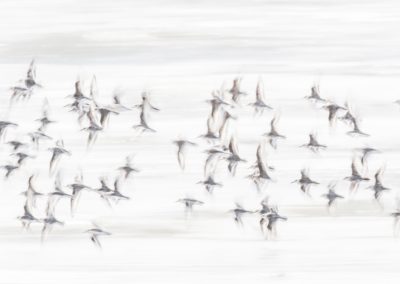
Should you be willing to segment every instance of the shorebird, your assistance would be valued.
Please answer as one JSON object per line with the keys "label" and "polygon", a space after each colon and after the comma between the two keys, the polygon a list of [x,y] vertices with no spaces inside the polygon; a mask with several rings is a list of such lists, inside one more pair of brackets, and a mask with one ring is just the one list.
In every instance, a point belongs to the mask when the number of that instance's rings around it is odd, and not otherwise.
{"label": "shorebird", "polygon": [[153,128],[149,127],[147,122],[146,117],[145,109],[143,108],[141,109],[140,118],[140,124],[133,126],[134,129],[138,129],[142,132],[156,132]]}
{"label": "shorebird", "polygon": [[368,160],[371,154],[380,152],[378,150],[370,147],[366,147],[358,149],[362,154],[361,161],[361,162],[363,166],[367,166]]}
{"label": "shorebird", "polygon": [[232,101],[235,101],[233,102],[238,103],[241,96],[247,96],[247,93],[241,91],[240,87],[241,81],[243,79],[239,78],[235,78],[233,81],[233,85],[231,89],[229,91],[232,95]]}
{"label": "shorebird", "polygon": [[12,92],[10,100],[10,107],[15,101],[19,101],[22,98],[30,97],[31,90],[23,86],[14,86],[9,89],[12,91]]}
{"label": "shorebird", "polygon": [[49,199],[48,200],[48,204],[46,210],[46,214],[48,215],[53,212],[54,213],[56,205],[57,205],[60,200],[65,198],[72,199],[72,195],[67,193],[63,191],[62,186],[61,176],[60,172],[59,172],[56,177],[54,183],[54,191],[50,192],[48,195]]}
{"label": "shorebird", "polygon": [[87,146],[88,148],[94,144],[97,139],[97,137],[98,133],[102,131],[103,129],[99,124],[94,113],[92,108],[91,108],[87,115],[89,119],[90,123],[91,124],[87,127],[82,129],[82,131],[87,131],[88,133]]}
{"label": "shorebird", "polygon": [[319,86],[317,85],[313,85],[311,88],[311,94],[310,96],[306,96],[305,98],[312,101],[317,102],[325,102],[326,100],[321,98],[319,90]]}
{"label": "shorebird", "polygon": [[325,149],[328,147],[325,145],[321,144],[317,141],[316,134],[310,133],[309,136],[309,140],[308,144],[304,144],[300,147],[305,147],[309,149],[313,152],[316,153],[321,149]]}
{"label": "shorebird", "polygon": [[204,181],[201,181],[196,184],[203,184],[208,193],[212,194],[215,187],[222,187],[222,184],[217,182],[215,182],[214,178],[212,173],[210,173]]}
{"label": "shorebird", "polygon": [[133,107],[138,108],[139,108],[143,111],[147,109],[154,111],[160,111],[160,109],[153,106],[150,102],[149,97],[149,93],[145,91],[143,91],[141,96],[142,100],[141,104],[136,105]]}
{"label": "shorebird", "polygon": [[34,120],[37,121],[41,124],[40,125],[39,130],[45,132],[47,128],[48,125],[57,122],[55,121],[50,119],[48,113],[48,103],[45,102],[43,108],[42,115],[43,116],[38,119]]}
{"label": "shorebird", "polygon": [[205,134],[200,136],[200,137],[205,139],[206,141],[211,142],[215,142],[219,137],[215,130],[215,121],[211,115],[210,115],[207,120],[207,133]]}
{"label": "shorebird", "polygon": [[21,166],[26,159],[29,158],[34,158],[34,156],[32,156],[23,152],[15,152],[17,153],[13,153],[9,155],[16,156],[17,158],[17,162],[18,166]]}
{"label": "shorebird", "polygon": [[348,124],[352,125],[356,119],[354,115],[352,113],[351,107],[349,103],[347,101],[345,104],[346,113],[342,116],[338,117],[338,119]]}
{"label": "shorebird", "polygon": [[100,228],[97,224],[93,223],[93,228],[90,229],[85,232],[90,234],[90,238],[93,243],[98,247],[101,248],[101,244],[99,240],[99,237],[102,236],[108,236],[112,234]]}
{"label": "shorebird", "polygon": [[177,157],[179,165],[183,171],[185,168],[185,163],[186,157],[185,159],[186,151],[188,146],[197,146],[197,144],[187,140],[179,139],[172,142],[178,147],[177,156]]}
{"label": "shorebird", "polygon": [[331,103],[323,107],[325,109],[329,112],[328,119],[331,126],[333,126],[337,116],[338,111],[341,110],[346,110],[345,108],[338,105],[334,103]]}
{"label": "shorebird", "polygon": [[20,194],[26,196],[27,200],[31,207],[35,208],[36,206],[36,201],[38,197],[43,197],[44,195],[45,194],[36,191],[33,184],[33,181],[35,177],[34,175],[31,175],[28,180],[28,189]]}
{"label": "shorebird", "polygon": [[34,218],[27,201],[24,206],[24,214],[21,216],[17,218],[21,221],[23,228],[28,230],[30,226],[30,224],[35,222],[39,222],[41,221],[37,218],[35,216]]}
{"label": "shorebird", "polygon": [[256,212],[260,214],[262,216],[267,214],[271,212],[271,208],[272,208],[269,204],[269,196],[265,196],[267,197],[264,197],[260,204],[261,205],[261,209],[257,211]]}
{"label": "shorebird", "polygon": [[353,124],[353,129],[352,131],[348,131],[347,134],[351,136],[369,136],[369,134],[368,134],[364,132],[363,132],[359,129],[358,122],[356,119],[354,119]]}
{"label": "shorebird", "polygon": [[383,168],[380,168],[376,173],[374,177],[375,179],[375,184],[367,188],[374,190],[374,198],[377,200],[379,200],[383,192],[390,190],[389,188],[383,186],[381,181],[381,177],[383,173]]}
{"label": "shorebird", "polygon": [[269,142],[271,146],[275,149],[277,148],[277,140],[280,139],[286,139],[286,137],[278,133],[276,129],[276,124],[278,120],[278,117],[276,116],[271,120],[270,125],[270,131],[264,134],[264,136],[269,137]]}
{"label": "shorebird", "polygon": [[369,178],[362,177],[357,169],[356,162],[356,157],[354,157],[352,161],[351,168],[351,176],[346,177],[343,179],[350,181],[350,190],[353,191],[357,189],[359,185],[360,182],[365,181],[369,181]]}
{"label": "shorebird", "polygon": [[261,79],[260,79],[257,84],[256,91],[256,99],[254,103],[248,104],[253,107],[254,107],[255,113],[256,114],[263,114],[264,110],[272,110],[272,107],[268,105],[264,102],[265,99],[263,86]]}
{"label": "shorebird", "polygon": [[8,164],[6,165],[0,166],[0,168],[4,169],[6,171],[5,176],[5,178],[7,178],[15,171],[20,167],[18,165]]}
{"label": "shorebird", "polygon": [[52,173],[54,169],[58,163],[62,155],[66,155],[70,156],[71,154],[69,151],[64,148],[64,143],[62,139],[61,139],[57,141],[55,147],[49,148],[48,151],[49,149],[52,153],[52,155],[49,166],[49,173]]}
{"label": "shorebird", "polygon": [[230,124],[229,124],[231,120],[236,120],[236,117],[235,117],[230,113],[226,111],[223,112],[223,117],[222,122],[220,126],[218,131],[219,135],[220,143],[222,143],[222,145],[226,145],[227,139],[227,138],[229,135],[230,134],[229,129]]}
{"label": "shorebird", "polygon": [[124,111],[131,110],[131,109],[125,106],[121,103],[121,93],[115,92],[113,95],[113,108],[117,110],[118,111]]}
{"label": "shorebird", "polygon": [[251,179],[252,179],[256,186],[258,191],[262,191],[261,190],[266,180],[267,181],[271,181],[272,179],[268,173],[268,169],[272,171],[276,168],[268,166],[266,161],[265,160],[265,156],[264,150],[263,143],[260,143],[257,148],[256,155],[256,160],[257,158],[254,168],[255,168],[255,172],[249,176],[247,177]]}
{"label": "shorebird", "polygon": [[24,82],[27,89],[30,89],[34,87],[42,87],[41,85],[36,82],[36,67],[34,58],[31,62],[25,79]]}
{"label": "shorebird", "polygon": [[92,190],[92,188],[83,184],[83,178],[82,173],[75,177],[75,182],[66,186],[72,189],[71,207],[71,216],[73,216],[76,210],[77,205],[79,201],[79,200],[82,190]]}
{"label": "shorebird", "polygon": [[278,212],[277,208],[270,208],[270,211],[262,216],[260,221],[260,225],[262,229],[267,238],[275,238],[277,233],[276,232],[276,225],[277,221],[281,220],[286,221],[288,217],[281,216]]}
{"label": "shorebird", "polygon": [[107,126],[109,120],[110,114],[119,115],[119,112],[108,106],[102,106],[96,105],[96,110],[99,112],[100,116],[100,123],[103,128]]}
{"label": "shorebird", "polygon": [[52,137],[49,136],[42,131],[43,130],[38,129],[37,131],[31,132],[27,134],[30,138],[32,142],[38,150],[40,141],[45,140],[52,140]]}
{"label": "shorebird", "polygon": [[312,185],[318,185],[319,183],[309,178],[309,174],[308,170],[304,169],[302,169],[301,172],[301,178],[292,182],[292,183],[296,183],[300,184],[300,190],[308,195],[309,195],[309,190]]}
{"label": "shorebird", "polygon": [[229,106],[229,104],[223,100],[222,95],[223,95],[223,91],[219,92],[217,91],[212,92],[212,94],[213,99],[207,100],[207,102],[211,104],[211,112],[210,117],[211,117],[215,120],[219,119],[218,118],[218,115],[222,106]]}
{"label": "shorebird", "polygon": [[228,162],[228,169],[232,176],[235,176],[237,166],[239,162],[247,162],[239,156],[238,151],[238,149],[235,136],[232,136],[230,141],[228,149],[230,154],[226,158],[226,159]]}
{"label": "shorebird", "polygon": [[51,232],[52,229],[54,225],[58,225],[62,226],[65,224],[54,217],[54,212],[50,211],[52,210],[47,210],[47,213],[46,218],[42,219],[43,225],[41,233],[41,242],[43,242],[48,233]]}
{"label": "shorebird", "polygon": [[125,160],[126,161],[124,166],[118,168],[118,170],[122,172],[124,176],[125,179],[129,178],[132,173],[138,173],[139,171],[138,169],[133,167],[131,162],[132,158],[129,156],[127,156]]}
{"label": "shorebird", "polygon": [[246,214],[250,214],[254,213],[253,211],[245,210],[240,204],[236,203],[235,206],[237,207],[229,211],[232,212],[234,216],[234,220],[237,225],[242,226],[243,226],[243,223],[242,216]]}
{"label": "shorebird", "polygon": [[18,141],[19,140],[12,140],[6,143],[11,146],[13,150],[13,151],[17,151],[20,148],[27,147],[28,145],[26,143]]}
{"label": "shorebird", "polygon": [[334,183],[330,183],[328,186],[329,192],[321,196],[326,197],[324,198],[328,199],[328,208],[330,208],[332,206],[336,199],[341,199],[345,198],[341,195],[337,194],[334,190],[336,186],[336,184]]}
{"label": "shorebird", "polygon": [[109,196],[113,191],[108,185],[105,177],[100,177],[99,179],[101,186],[98,188],[96,188],[94,189],[107,204],[107,205],[111,207],[111,202],[110,204]]}
{"label": "shorebird", "polygon": [[190,198],[183,198],[176,201],[182,203],[183,203],[185,207],[185,213],[191,213],[194,205],[202,205],[205,203],[196,199]]}
{"label": "shorebird", "polygon": [[4,136],[5,134],[7,129],[11,127],[15,127],[19,126],[15,123],[7,121],[0,121],[0,141]]}
{"label": "shorebird", "polygon": [[119,178],[116,178],[114,182],[114,190],[107,196],[114,200],[115,203],[117,203],[121,200],[127,200],[131,199],[129,197],[124,195],[121,193],[119,188],[120,180]]}
{"label": "shorebird", "polygon": [[209,172],[210,173],[211,173],[215,172],[219,161],[220,161],[222,157],[230,155],[226,151],[220,147],[214,147],[204,151],[204,153],[208,154],[207,158],[204,165],[204,175],[207,176]]}

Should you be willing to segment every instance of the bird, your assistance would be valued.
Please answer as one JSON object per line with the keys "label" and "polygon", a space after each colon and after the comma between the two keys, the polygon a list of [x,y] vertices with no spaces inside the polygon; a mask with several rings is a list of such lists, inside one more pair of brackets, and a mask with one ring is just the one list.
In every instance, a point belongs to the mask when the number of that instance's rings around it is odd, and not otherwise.
{"label": "bird", "polygon": [[6,143],[11,146],[14,152],[15,151],[16,151],[20,149],[21,148],[29,146],[25,143],[17,140],[11,140]]}
{"label": "bird", "polygon": [[146,109],[142,108],[140,114],[140,124],[136,125],[133,126],[134,129],[139,129],[139,131],[144,132],[156,132],[156,130],[155,130],[148,125],[146,115],[145,110]]}
{"label": "bird", "polygon": [[362,131],[361,131],[358,125],[358,121],[355,119],[353,122],[353,130],[347,132],[348,135],[353,136],[362,136],[366,137],[370,135],[366,133]]}
{"label": "bird", "polygon": [[223,98],[222,99],[223,91],[215,91],[213,92],[212,93],[212,99],[205,101],[208,102],[210,105],[211,103],[211,112],[210,117],[214,118],[213,119],[213,120],[217,120],[218,119],[218,115],[222,106],[229,106],[229,103],[225,102]]}
{"label": "bird", "polygon": [[277,140],[280,139],[286,139],[286,137],[278,133],[278,132],[276,129],[276,124],[278,120],[278,116],[274,116],[270,123],[270,131],[264,134],[264,136],[269,137],[269,142],[271,146],[275,149],[277,149]]}
{"label": "bird", "polygon": [[28,204],[28,202],[26,202],[24,206],[24,213],[23,215],[18,217],[19,220],[21,221],[23,228],[29,230],[30,226],[30,224],[36,222],[40,222],[40,220],[34,216],[31,212],[31,210]]}
{"label": "bird", "polygon": [[370,186],[369,189],[372,189],[374,192],[374,197],[376,200],[380,199],[381,196],[383,192],[390,190],[389,188],[383,186],[381,181],[381,177],[383,173],[383,168],[381,168],[374,174],[375,181],[374,185]]}
{"label": "bird", "polygon": [[32,142],[38,150],[40,142],[44,140],[48,140],[46,141],[52,140],[52,137],[51,137],[43,132],[42,130],[38,129],[38,130],[31,132],[30,132],[27,134],[31,139]]}
{"label": "bird", "polygon": [[300,188],[302,192],[306,193],[308,196],[309,192],[309,190],[312,185],[318,185],[319,183],[309,178],[309,173],[307,169],[302,169],[301,171],[301,175],[300,179],[294,181],[291,183],[296,183],[300,184]]}
{"label": "bird", "polygon": [[247,93],[241,91],[240,87],[241,81],[243,79],[239,78],[235,78],[233,81],[233,83],[232,87],[229,91],[230,94],[231,92],[232,97],[232,101],[236,103],[238,103],[241,96],[247,96]]}
{"label": "bird", "polygon": [[329,103],[329,104],[324,106],[323,108],[325,109],[329,112],[328,119],[331,127],[334,123],[336,119],[338,111],[342,110],[346,110],[345,108],[338,105],[334,103]]}
{"label": "bird", "polygon": [[227,111],[224,111],[221,125],[220,126],[218,132],[218,136],[221,144],[226,145],[226,143],[229,139],[226,138],[229,137],[230,131],[229,132],[230,125],[230,121],[234,120],[238,119],[237,118]]}
{"label": "bird", "polygon": [[41,85],[36,82],[36,69],[35,60],[33,59],[30,64],[29,68],[27,72],[26,78],[24,81],[25,85],[27,89],[30,89],[34,87],[42,87]]}
{"label": "bird", "polygon": [[19,125],[17,124],[12,122],[6,121],[0,121],[0,139],[2,139],[3,138],[5,134],[7,129],[11,127],[16,127]]}
{"label": "bird", "polygon": [[61,174],[62,173],[58,172],[55,179],[54,184],[54,190],[48,194],[48,204],[46,210],[46,214],[54,213],[55,209],[56,206],[61,199],[72,199],[72,195],[67,193],[63,191],[62,187]]}
{"label": "bird", "polygon": [[0,166],[0,168],[4,169],[6,171],[5,176],[6,179],[9,178],[10,175],[19,168],[19,165],[9,164],[4,165]]}
{"label": "bird", "polygon": [[120,179],[118,178],[116,178],[114,182],[114,190],[107,196],[109,197],[115,201],[115,203],[117,203],[121,200],[128,200],[131,199],[127,196],[122,194],[119,189],[120,188],[119,183],[120,185]]}
{"label": "bird", "polygon": [[52,147],[48,149],[48,150],[52,152],[52,154],[49,166],[49,173],[52,173],[61,158],[62,155],[66,155],[71,156],[71,153],[67,150],[64,147],[64,143],[62,139],[58,140],[57,139],[55,147]]}
{"label": "bird", "polygon": [[18,166],[21,166],[26,159],[29,158],[34,158],[34,156],[28,154],[23,152],[16,152],[9,155],[16,156],[18,158],[17,162]]}
{"label": "bird", "polygon": [[112,99],[113,101],[113,105],[112,105],[115,110],[120,112],[123,111],[127,111],[132,109],[125,106],[121,103],[121,93],[117,92],[114,92]]}
{"label": "bird", "polygon": [[42,197],[45,195],[35,190],[35,188],[33,184],[33,180],[35,179],[35,175],[31,175],[28,180],[28,189],[25,191],[21,193],[21,194],[25,196],[31,208],[35,208],[36,206],[36,201],[38,197]]}
{"label": "bird", "polygon": [[93,223],[93,228],[87,230],[86,233],[90,234],[90,239],[94,244],[96,246],[101,249],[102,247],[100,242],[99,239],[100,236],[107,236],[111,235],[111,233],[106,231],[101,228],[95,223]]}
{"label": "bird", "polygon": [[325,102],[326,100],[321,98],[319,90],[319,86],[315,84],[311,87],[311,94],[310,96],[306,96],[306,99],[316,102]]}
{"label": "bird", "polygon": [[234,220],[237,225],[239,226],[243,226],[243,221],[242,216],[246,214],[251,214],[255,212],[244,209],[241,205],[242,204],[236,203],[235,206],[237,206],[233,209],[229,211],[232,212],[234,216]]}
{"label": "bird", "polygon": [[265,181],[273,181],[268,172],[270,169],[271,171],[275,170],[275,168],[267,165],[267,163],[265,159],[266,156],[264,152],[264,145],[263,143],[259,143],[256,153],[256,162],[254,166],[255,170],[253,174],[249,175],[248,178],[252,179],[256,186],[258,191],[261,191],[262,188],[265,183]]}
{"label": "bird", "polygon": [[203,167],[204,171],[204,175],[206,176],[210,173],[211,173],[215,172],[219,162],[223,157],[227,157],[229,154],[221,146],[217,146],[208,149],[203,152],[207,154],[208,155]]}
{"label": "bird", "polygon": [[210,173],[206,178],[204,181],[200,181],[196,184],[202,184],[204,185],[207,192],[211,194],[212,194],[216,186],[217,187],[222,187],[222,184],[214,180],[214,176],[213,173]]}
{"label": "bird", "polygon": [[232,176],[235,176],[236,170],[238,163],[243,162],[247,162],[239,156],[238,151],[238,149],[235,136],[232,136],[230,141],[229,144],[228,151],[229,149],[229,154],[226,158],[226,159],[228,162],[228,169]]}
{"label": "bird", "polygon": [[39,117],[41,118],[34,120],[37,121],[40,123],[40,127],[38,129],[44,132],[46,131],[48,125],[51,124],[55,123],[56,121],[50,119],[48,113],[49,112],[48,108],[49,108],[47,100],[44,103],[42,113],[42,117]]}
{"label": "bird", "polygon": [[178,147],[177,153],[177,157],[180,168],[183,170],[185,169],[185,160],[186,151],[188,146],[197,146],[197,144],[188,140],[180,139],[176,140],[172,142]]}
{"label": "bird", "polygon": [[215,122],[214,118],[210,115],[207,120],[207,133],[198,137],[204,138],[207,142],[214,142],[219,139],[219,137],[215,129]]}
{"label": "bird", "polygon": [[52,229],[54,225],[58,225],[62,226],[65,224],[54,217],[54,212],[50,211],[52,210],[47,210],[47,212],[46,217],[42,220],[43,224],[43,225],[41,233],[41,242],[43,243],[48,233],[51,232]]}
{"label": "bird", "polygon": [[300,147],[305,147],[309,149],[313,152],[316,153],[321,149],[325,149],[328,147],[325,145],[321,144],[317,141],[316,134],[314,133],[310,133],[309,136],[309,142],[306,144],[304,144]]}
{"label": "bird", "polygon": [[66,186],[72,189],[72,194],[70,207],[71,211],[71,216],[74,216],[74,214],[76,210],[79,199],[83,190],[92,190],[92,188],[84,184],[83,183],[83,176],[81,172],[80,174],[75,177],[75,182]]}
{"label": "bird", "polygon": [[119,112],[118,112],[111,107],[107,106],[102,106],[96,105],[96,110],[99,112],[100,116],[100,124],[102,128],[106,127],[107,124],[109,120],[110,114],[119,115]]}
{"label": "bird", "polygon": [[264,90],[263,88],[261,79],[260,79],[257,84],[256,91],[256,99],[254,103],[248,104],[253,107],[255,111],[255,114],[263,114],[264,110],[272,110],[272,107],[268,105],[264,102],[265,98],[264,97]]}
{"label": "bird", "polygon": [[366,166],[369,158],[371,154],[380,152],[378,150],[370,147],[364,147],[359,149],[358,149],[361,153],[362,154],[361,161],[362,165],[365,166]]}
{"label": "bird", "polygon": [[353,191],[357,189],[360,182],[367,181],[369,181],[369,178],[363,177],[361,175],[357,169],[356,162],[356,157],[354,157],[352,161],[351,168],[351,176],[346,177],[344,178],[345,180],[350,181],[350,190]]}
{"label": "bird", "polygon": [[268,238],[275,238],[277,233],[276,232],[276,224],[278,220],[287,221],[288,218],[283,216],[278,213],[278,209],[276,208],[270,208],[270,211],[262,216],[260,221],[260,225],[262,229],[262,232],[267,235],[265,236]]}
{"label": "bird", "polygon": [[103,128],[98,122],[94,113],[93,108],[91,108],[87,115],[89,119],[90,123],[88,127],[82,129],[82,131],[84,131],[88,132],[87,146],[88,148],[94,144],[97,139],[98,133],[102,131],[104,129]]}
{"label": "bird", "polygon": [[122,172],[125,179],[129,178],[132,173],[136,173],[141,172],[138,169],[132,166],[132,158],[129,156],[128,155],[125,159],[125,165],[118,168],[118,170]]}
{"label": "bird", "polygon": [[341,199],[345,198],[341,195],[337,194],[334,190],[336,186],[336,184],[334,183],[330,183],[328,186],[329,191],[328,192],[328,193],[321,195],[324,197],[327,199],[328,199],[328,208],[330,208],[332,206],[336,199]]}
{"label": "bird", "polygon": [[177,202],[182,203],[184,204],[185,208],[185,213],[191,213],[194,205],[202,205],[205,203],[201,201],[196,199],[185,197],[187,198],[178,199]]}

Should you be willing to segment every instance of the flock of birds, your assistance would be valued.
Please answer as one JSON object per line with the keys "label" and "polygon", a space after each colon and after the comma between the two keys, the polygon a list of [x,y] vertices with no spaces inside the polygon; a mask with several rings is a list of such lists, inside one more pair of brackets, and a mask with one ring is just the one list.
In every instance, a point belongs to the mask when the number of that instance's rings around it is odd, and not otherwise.
{"label": "flock of birds", "polygon": [[[125,164],[118,168],[119,173],[111,187],[105,177],[100,177],[98,186],[85,185],[82,173],[77,174],[74,181],[65,184],[58,166],[62,157],[72,155],[61,139],[55,141],[47,132],[48,125],[56,122],[49,117],[47,100],[45,101],[42,116],[38,119],[39,127],[35,130],[26,134],[30,141],[7,140],[7,129],[18,127],[16,123],[8,121],[0,121],[0,139],[10,146],[11,154],[16,160],[0,167],[5,170],[5,178],[11,178],[14,172],[21,168],[26,160],[37,158],[27,150],[40,149],[43,140],[54,145],[48,149],[51,154],[49,165],[49,179],[55,176],[53,190],[49,193],[40,193],[35,188],[35,174],[31,175],[27,182],[27,190],[23,192],[25,199],[22,215],[18,217],[25,229],[29,229],[31,223],[38,223],[42,225],[41,239],[43,242],[54,226],[65,224],[55,217],[56,207],[60,200],[69,200],[72,217],[76,211],[81,193],[87,191],[94,192],[110,206],[131,198],[121,193],[121,184],[140,171],[133,164],[131,156],[127,156]],[[222,182],[216,180],[217,170],[221,162],[225,163],[229,173],[235,177],[238,164],[248,163],[239,154],[237,138],[235,134],[233,121],[239,119],[235,110],[242,106],[242,98],[250,95],[241,89],[241,78],[235,78],[230,89],[222,88],[213,92],[211,98],[206,102],[212,107],[207,118],[207,132],[198,137],[198,143],[181,138],[173,142],[177,148],[177,160],[181,170],[185,170],[187,150],[196,146],[203,141],[207,146],[205,163],[203,168],[204,179],[199,182],[210,195],[214,190],[223,186]],[[80,81],[75,82],[75,93],[67,97],[72,101],[64,107],[69,111],[76,114],[81,130],[87,133],[87,149],[93,147],[99,134],[107,127],[112,116],[134,109],[140,110],[139,124],[132,127],[139,133],[151,133],[157,131],[149,125],[149,113],[161,111],[151,103],[147,92],[143,92],[140,104],[129,107],[123,104],[119,95],[115,94],[110,105],[103,105],[98,102],[96,78],[93,77],[88,94],[84,94]],[[265,188],[268,182],[272,181],[271,172],[277,170],[267,162],[267,151],[277,151],[280,141],[287,138],[278,129],[279,116],[277,112],[270,122],[270,127],[263,136],[255,152],[255,162],[251,167],[252,171],[246,178],[251,180],[260,194],[265,194]],[[305,98],[322,111],[326,111],[329,123],[332,127],[338,120],[349,127],[348,136],[370,136],[361,130],[359,120],[353,113],[349,103],[342,106],[321,97],[318,86],[314,85],[311,89],[311,94]],[[259,210],[247,210],[239,203],[230,211],[237,226],[243,226],[243,216],[247,214],[258,214],[261,233],[268,239],[276,238],[276,228],[279,221],[286,221],[287,217],[281,215],[276,205],[270,204],[270,196],[262,196]],[[344,178],[350,183],[349,190],[354,193],[361,183],[370,183],[372,178],[368,177],[368,159],[370,155],[379,151],[370,147],[359,148],[353,159],[349,176]],[[11,90],[10,109],[20,100],[28,100],[37,89],[42,87],[36,80],[36,65],[32,60],[25,78],[19,81]],[[256,86],[255,101],[248,105],[254,109],[255,115],[261,115],[266,111],[273,111],[273,107],[266,102],[261,79]],[[378,203],[382,194],[390,189],[383,185],[382,180],[384,170],[383,166],[374,174],[372,184],[368,185]],[[311,178],[308,169],[301,169],[299,179],[294,181],[306,196],[310,196],[310,188],[320,183]],[[112,234],[93,222],[93,226],[86,231],[95,245],[101,247],[99,237]],[[326,199],[328,208],[332,207],[338,199],[345,197],[335,192],[336,183],[332,182],[327,185],[327,192],[322,196]],[[307,148],[315,154],[328,147],[319,142],[316,133],[310,133],[308,142],[300,146]],[[191,213],[194,206],[203,205],[203,201],[190,197],[177,200],[184,205],[186,215]],[[37,217],[37,198],[47,198],[47,205],[42,218]],[[400,205],[394,214],[396,228],[400,219]]]}

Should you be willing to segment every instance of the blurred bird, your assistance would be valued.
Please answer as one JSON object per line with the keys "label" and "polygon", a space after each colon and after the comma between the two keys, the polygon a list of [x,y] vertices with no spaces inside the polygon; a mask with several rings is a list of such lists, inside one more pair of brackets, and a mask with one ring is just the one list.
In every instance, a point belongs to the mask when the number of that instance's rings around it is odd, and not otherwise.
{"label": "blurred bird", "polygon": [[272,110],[272,107],[268,105],[264,102],[265,99],[263,85],[261,79],[260,79],[257,84],[256,91],[256,100],[254,103],[248,104],[253,107],[255,111],[255,114],[263,114],[264,110]]}
{"label": "blurred bird", "polygon": [[328,199],[328,208],[330,208],[332,206],[336,199],[341,199],[345,198],[341,195],[337,194],[334,190],[336,186],[336,184],[334,183],[330,183],[328,186],[329,191],[328,192],[328,193],[321,196],[326,197],[324,198]]}
{"label": "blurred bird", "polygon": [[188,146],[197,146],[197,144],[187,140],[179,139],[172,142],[178,147],[177,156],[177,157],[179,165],[183,171],[185,169],[186,151]]}
{"label": "blurred bird", "polygon": [[317,141],[316,134],[314,133],[310,133],[309,136],[309,140],[308,144],[304,144],[300,147],[305,147],[309,149],[313,152],[316,153],[321,149],[325,149],[328,147],[325,145],[321,144]]}
{"label": "blurred bird", "polygon": [[304,169],[302,169],[301,172],[301,178],[292,182],[292,183],[296,183],[300,184],[300,190],[308,195],[309,195],[309,190],[312,185],[318,185],[319,183],[309,178],[309,174],[308,170]]}
{"label": "blurred bird", "polygon": [[100,228],[97,224],[93,223],[93,228],[90,229],[85,232],[88,233],[89,233],[91,241],[99,248],[102,248],[99,238],[101,236],[108,236],[112,234]]}
{"label": "blurred bird", "polygon": [[286,137],[278,133],[276,129],[276,124],[278,120],[278,117],[276,116],[271,120],[270,125],[270,131],[263,135],[269,137],[269,142],[271,146],[275,149],[277,148],[277,140],[280,139],[286,139]]}

